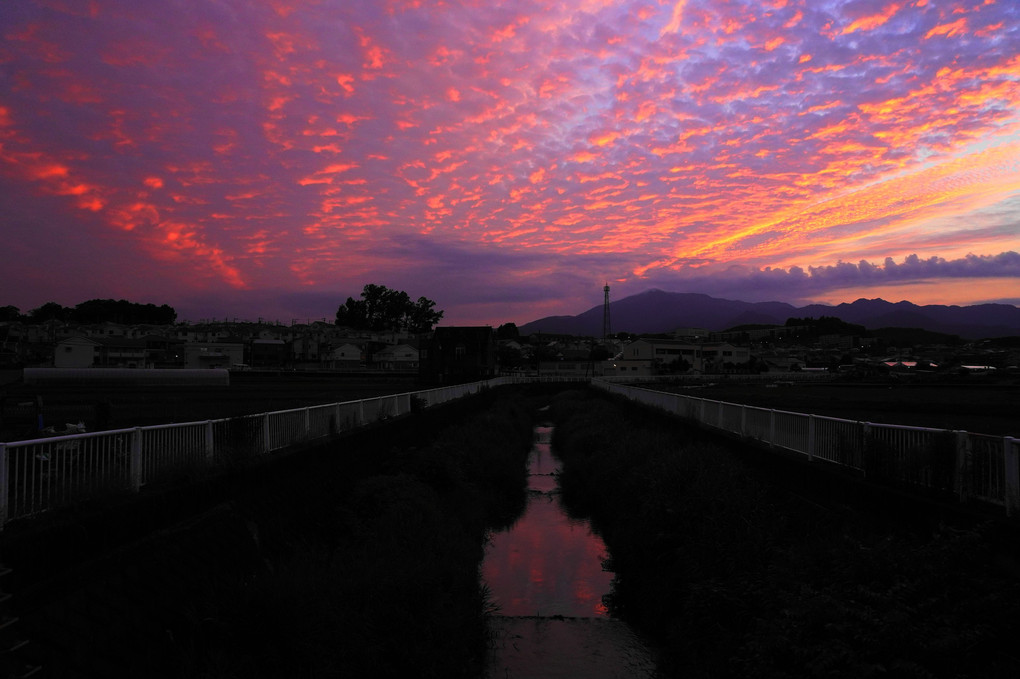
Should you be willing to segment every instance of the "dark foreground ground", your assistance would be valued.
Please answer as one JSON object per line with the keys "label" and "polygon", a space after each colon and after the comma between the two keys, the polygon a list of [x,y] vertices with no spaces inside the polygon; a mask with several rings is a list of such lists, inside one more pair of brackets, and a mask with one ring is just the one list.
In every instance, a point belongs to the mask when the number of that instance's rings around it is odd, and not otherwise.
{"label": "dark foreground ground", "polygon": [[563,394],[553,405],[554,450],[564,461],[560,482],[565,499],[577,514],[591,516],[612,554],[610,566],[616,575],[608,603],[612,614],[624,617],[658,644],[666,674],[686,679],[739,676],[768,678],[955,677],[1020,677],[1020,659],[1016,643],[1020,630],[1020,531],[1015,521],[963,511],[960,507],[912,495],[908,490],[876,487],[814,465],[783,459],[706,433],[619,399],[577,391]]}
{"label": "dark foreground ground", "polygon": [[43,666],[46,677],[221,677],[479,677],[486,657],[486,598],[477,575],[487,528],[507,523],[523,506],[533,398],[524,392],[499,390],[344,435],[335,442],[183,486],[148,489],[139,496],[112,498],[10,524],[0,536],[0,560],[12,569],[3,584],[14,596],[5,605],[21,619],[0,632],[29,640],[18,656]]}
{"label": "dark foreground ground", "polygon": [[[0,414],[0,441],[32,436],[34,415],[31,408],[16,408],[16,403],[42,398],[44,424],[60,427],[65,423],[83,421],[89,431],[125,427],[215,419],[407,392],[424,388],[414,375],[387,375],[275,372],[232,373],[230,387],[36,386],[10,382],[0,387],[5,409]],[[947,383],[855,382],[788,383],[779,387],[758,383],[729,382],[724,378],[711,385],[658,383],[646,385],[650,388],[722,401],[864,421],[963,430],[986,434],[1020,436],[1020,385],[1015,381],[989,381],[978,378]]]}
{"label": "dark foreground ground", "polygon": [[722,379],[708,386],[693,385],[649,384],[648,388],[681,393],[689,396],[795,412],[809,413],[852,420],[969,431],[984,434],[1020,436],[1020,385],[1013,381],[988,382],[977,379],[950,383],[903,384],[889,381],[868,383],[842,382],[795,382],[770,387],[763,383],[731,383]]}
{"label": "dark foreground ground", "polygon": [[[52,677],[479,676],[484,658],[485,600],[477,579],[485,530],[508,520],[507,506],[521,505],[532,412],[547,404],[557,428],[554,448],[566,461],[559,481],[575,512],[592,515],[610,550],[616,581],[608,605],[657,642],[667,673],[680,677],[1020,677],[1020,658],[1014,650],[1020,630],[1020,540],[1015,524],[912,499],[747,449],[593,390],[505,388],[348,436],[331,445],[241,474],[123,501],[46,516],[39,531],[13,523],[0,536],[0,559],[15,569],[3,582],[21,619],[12,629],[29,639]],[[266,410],[264,398],[315,399],[337,393],[338,385],[277,384],[286,397],[265,395],[275,385],[255,382],[224,407]],[[792,386],[774,391],[790,400],[802,393]],[[212,407],[218,394],[194,396]]]}
{"label": "dark foreground ground", "polygon": [[30,437],[34,418],[33,407],[18,407],[18,403],[30,403],[41,397],[44,425],[62,427],[64,423],[84,422],[88,431],[222,418],[368,398],[417,390],[416,375],[385,375],[277,372],[232,372],[230,386],[119,386],[70,384],[41,386],[10,383],[0,389],[3,398],[4,412],[0,414],[0,441]]}

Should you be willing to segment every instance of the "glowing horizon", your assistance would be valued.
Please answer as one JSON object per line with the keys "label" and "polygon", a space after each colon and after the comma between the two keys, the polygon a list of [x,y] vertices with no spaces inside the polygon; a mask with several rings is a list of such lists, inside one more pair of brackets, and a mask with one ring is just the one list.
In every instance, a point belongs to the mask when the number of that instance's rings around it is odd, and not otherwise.
{"label": "glowing horizon", "polygon": [[598,304],[607,279],[616,299],[654,287],[751,301],[840,302],[866,296],[919,303],[1020,302],[1020,7],[1010,2],[877,2],[594,0],[501,3],[345,0],[183,3],[176,9],[116,0],[38,0],[6,5],[0,23],[0,204],[7,256],[0,278],[4,303],[28,310],[52,300],[69,306],[95,297],[172,304],[182,317],[332,318],[337,306],[371,282],[435,299],[446,323],[491,324],[582,312]]}

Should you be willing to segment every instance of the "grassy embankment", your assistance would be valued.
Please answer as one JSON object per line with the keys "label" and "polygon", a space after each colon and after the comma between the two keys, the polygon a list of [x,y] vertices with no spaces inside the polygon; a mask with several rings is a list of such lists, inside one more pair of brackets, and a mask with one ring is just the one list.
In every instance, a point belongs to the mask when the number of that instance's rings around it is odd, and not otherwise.
{"label": "grassy embankment", "polygon": [[[611,612],[630,621],[661,646],[665,671],[683,677],[753,676],[758,677],[975,677],[1020,676],[1020,655],[1013,650],[1020,630],[1020,569],[1016,557],[997,543],[1001,527],[891,519],[887,507],[831,505],[815,491],[808,471],[794,494],[734,448],[700,440],[697,433],[634,406],[584,392],[567,392],[553,402],[554,452],[565,462],[560,480],[568,506],[591,517],[609,547],[616,576],[609,602]],[[1015,546],[1017,533],[1007,532]]]}
{"label": "grassy embankment", "polygon": [[272,565],[270,572],[209,602],[203,612],[202,646],[194,648],[187,672],[191,676],[222,677],[342,676],[359,677],[438,677],[481,676],[486,650],[486,600],[478,576],[487,529],[509,522],[523,508],[532,425],[523,396],[511,400],[503,397],[480,412],[436,432],[417,427],[394,439],[384,427],[367,451],[342,455],[328,468],[320,466],[289,479],[273,498],[253,497],[239,502],[258,524],[264,549]]}

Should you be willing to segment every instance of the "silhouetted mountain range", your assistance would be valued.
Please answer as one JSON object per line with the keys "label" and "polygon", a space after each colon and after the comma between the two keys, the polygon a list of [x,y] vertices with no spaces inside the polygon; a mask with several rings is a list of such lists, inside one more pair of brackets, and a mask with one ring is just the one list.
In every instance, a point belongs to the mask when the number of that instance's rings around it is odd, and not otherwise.
{"label": "silhouetted mountain range", "polygon": [[[887,327],[910,327],[957,335],[969,339],[1015,335],[1020,335],[1020,307],[1004,304],[985,304],[970,306],[918,305],[905,301],[891,303],[881,299],[862,299],[833,306],[817,304],[799,307],[780,302],[753,303],[715,298],[699,293],[672,293],[654,289],[610,303],[611,328],[613,332],[663,333],[684,327],[695,327],[718,331],[746,324],[783,324],[791,317],[833,317],[871,329]],[[552,316],[536,320],[521,326],[521,333],[547,332],[587,336],[601,336],[604,310],[600,304],[577,316]]]}

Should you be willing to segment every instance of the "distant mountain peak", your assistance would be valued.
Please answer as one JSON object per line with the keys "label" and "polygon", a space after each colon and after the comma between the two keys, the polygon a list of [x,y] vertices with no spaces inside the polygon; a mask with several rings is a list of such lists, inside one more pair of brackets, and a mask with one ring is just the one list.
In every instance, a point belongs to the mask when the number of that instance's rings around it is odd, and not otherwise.
{"label": "distant mountain peak", "polygon": [[[880,298],[859,298],[853,302],[835,305],[813,304],[800,307],[781,302],[747,302],[712,297],[704,293],[668,292],[655,287],[610,303],[612,330],[636,333],[664,333],[683,327],[699,327],[717,331],[748,323],[783,325],[788,318],[830,316],[871,329],[882,327],[918,327],[928,330],[973,338],[1020,334],[1020,308],[1006,304],[986,304],[970,306],[917,305],[905,300],[893,303]],[[576,316],[551,316],[527,323],[520,327],[522,334],[541,332],[596,336],[602,333],[603,311],[600,304]]]}

